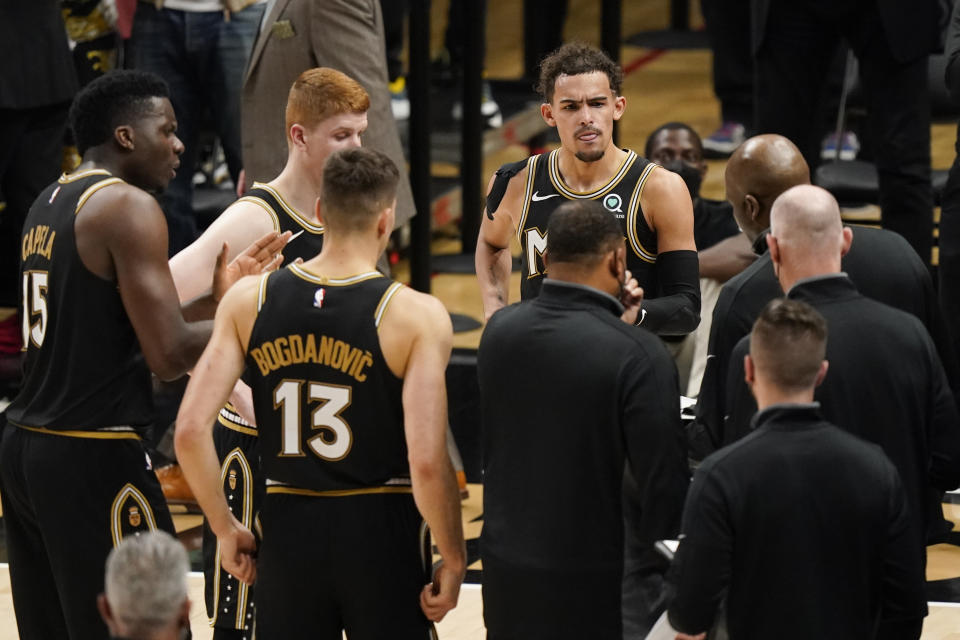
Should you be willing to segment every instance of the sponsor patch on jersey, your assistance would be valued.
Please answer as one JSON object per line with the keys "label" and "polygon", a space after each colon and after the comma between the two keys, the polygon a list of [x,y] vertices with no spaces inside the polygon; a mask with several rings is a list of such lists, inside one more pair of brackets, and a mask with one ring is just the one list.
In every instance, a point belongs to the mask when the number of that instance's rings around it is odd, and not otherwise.
{"label": "sponsor patch on jersey", "polygon": [[622,199],[617,193],[611,193],[604,197],[603,202],[603,206],[609,211],[622,214]]}

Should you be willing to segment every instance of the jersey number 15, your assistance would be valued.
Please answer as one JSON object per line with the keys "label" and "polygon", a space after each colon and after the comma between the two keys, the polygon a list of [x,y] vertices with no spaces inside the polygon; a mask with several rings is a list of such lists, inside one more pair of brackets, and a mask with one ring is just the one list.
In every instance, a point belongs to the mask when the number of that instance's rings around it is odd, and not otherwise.
{"label": "jersey number 15", "polygon": [[[48,277],[48,271],[25,271],[23,275],[22,290],[23,310],[22,315],[22,341],[25,349],[29,342],[39,348],[43,343],[47,326],[48,312],[46,300]],[[37,321],[33,322],[34,316],[40,316]]]}

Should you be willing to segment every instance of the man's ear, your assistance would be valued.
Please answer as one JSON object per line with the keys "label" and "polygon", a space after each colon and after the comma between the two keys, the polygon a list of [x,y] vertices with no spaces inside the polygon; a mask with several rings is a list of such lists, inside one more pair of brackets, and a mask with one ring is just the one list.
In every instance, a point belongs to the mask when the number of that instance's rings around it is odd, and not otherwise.
{"label": "man's ear", "polygon": [[624,246],[619,246],[610,252],[609,261],[610,274],[619,281],[623,279],[626,261],[626,250]]}
{"label": "man's ear", "polygon": [[744,355],[744,379],[748,386],[752,389],[756,379],[756,374],[754,362],[749,354]]}
{"label": "man's ear", "polygon": [[625,111],[626,102],[626,98],[623,96],[617,96],[614,101],[614,107],[613,120],[616,121],[620,120],[623,115]]}
{"label": "man's ear", "polygon": [[843,235],[843,239],[841,251],[841,256],[845,256],[849,251],[852,245],[853,238],[853,234],[852,230],[848,226],[844,226],[842,231]]}
{"label": "man's ear", "polygon": [[97,608],[103,620],[110,631],[110,635],[117,635],[116,623],[113,617],[111,608],[107,599],[105,593],[100,593],[97,597]]}
{"label": "man's ear", "polygon": [[302,149],[306,146],[305,135],[305,130],[303,126],[295,122],[290,128],[290,137],[293,145],[301,149]]}
{"label": "man's ear", "polygon": [[551,103],[542,103],[541,106],[541,114],[545,122],[551,127],[556,127],[556,121],[553,115],[553,111]]}
{"label": "man's ear", "polygon": [[828,372],[829,363],[826,359],[821,362],[820,368],[814,382],[814,387],[820,386]]}
{"label": "man's ear", "polygon": [[780,264],[779,246],[777,238],[771,233],[766,236],[767,247],[770,253],[771,261],[776,265]]}
{"label": "man's ear", "polygon": [[547,247],[541,255],[543,262],[545,270],[549,267],[549,255],[548,257],[549,250]]}
{"label": "man's ear", "polygon": [[134,134],[133,127],[129,125],[120,125],[114,131],[114,137],[119,146],[124,149],[129,151],[133,151],[135,147],[134,140]]}
{"label": "man's ear", "polygon": [[744,208],[747,215],[750,220],[757,221],[761,212],[761,207],[759,202],[755,196],[749,193],[744,196]]}

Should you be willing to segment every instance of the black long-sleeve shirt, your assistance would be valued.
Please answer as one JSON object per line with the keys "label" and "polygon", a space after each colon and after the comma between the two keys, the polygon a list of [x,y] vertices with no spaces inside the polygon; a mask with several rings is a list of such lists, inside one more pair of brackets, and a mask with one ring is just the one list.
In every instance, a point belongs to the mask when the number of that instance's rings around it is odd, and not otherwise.
{"label": "black long-sleeve shirt", "polygon": [[[933,491],[955,489],[960,481],[960,419],[942,367],[929,334],[916,317],[861,295],[850,279],[842,273],[799,281],[786,296],[809,303],[826,318],[828,329],[826,357],[830,365],[826,377],[815,393],[825,416],[832,423],[883,448],[900,473],[912,511],[917,515],[917,545],[922,548],[932,523],[942,520],[938,497]],[[743,357],[749,350],[749,337],[744,337],[734,350],[728,375],[728,414],[725,431],[732,441],[748,433],[756,405],[743,379]]]}
{"label": "black long-sleeve shirt", "polygon": [[[911,314],[920,319],[933,338],[939,352],[946,358],[943,364],[952,383],[960,382],[960,376],[954,375],[955,368],[929,273],[922,261],[902,236],[890,231],[852,225],[853,240],[850,250],[843,258],[842,267],[863,295]],[[760,257],[744,271],[727,282],[722,289],[714,310],[708,349],[708,357],[697,405],[697,424],[707,432],[715,448],[735,439],[725,434],[724,418],[729,412],[726,402],[728,373],[733,349],[742,338],[750,333],[753,323],[765,305],[771,300],[784,295],[774,273],[770,257],[766,250],[765,234],[761,234],[753,246]]]}
{"label": "black long-sleeve shirt", "polygon": [[679,631],[692,634],[710,629],[721,598],[727,594],[727,626],[731,639],[825,639],[874,638],[878,626],[918,625],[926,611],[923,564],[919,549],[911,543],[909,508],[897,471],[878,447],[861,440],[822,420],[815,404],[805,405],[775,405],[758,414],[756,429],[744,439],[708,457],[698,468],[685,506],[681,541],[674,563],[675,598],[669,609],[669,621]]}
{"label": "black long-sleeve shirt", "polygon": [[641,328],[628,326],[618,318],[623,309],[614,298],[595,289],[548,279],[538,297],[500,310],[491,319],[484,332],[478,353],[484,468],[484,524],[481,546],[483,555],[517,567],[552,568],[607,572],[619,583],[623,568],[622,482],[626,459],[638,483],[641,509],[638,535],[648,543],[677,533],[688,479],[680,431],[677,371],[659,338]]}

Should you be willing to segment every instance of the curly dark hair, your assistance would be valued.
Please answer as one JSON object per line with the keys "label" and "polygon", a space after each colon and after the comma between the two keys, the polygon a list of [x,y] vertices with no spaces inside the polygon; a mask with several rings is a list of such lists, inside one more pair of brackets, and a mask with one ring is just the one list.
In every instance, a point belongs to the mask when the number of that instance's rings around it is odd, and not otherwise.
{"label": "curly dark hair", "polygon": [[552,102],[556,79],[561,75],[577,75],[595,72],[603,72],[608,76],[611,91],[619,97],[623,78],[623,70],[602,51],[590,45],[580,42],[572,42],[563,45],[549,54],[541,61],[539,81],[534,89],[541,95],[544,102]]}
{"label": "curly dark hair", "polygon": [[111,138],[116,127],[136,120],[146,109],[151,98],[169,98],[169,90],[165,80],[153,73],[135,70],[114,70],[92,81],[77,94],[70,108],[69,119],[78,150],[81,156],[90,148],[103,144]]}

